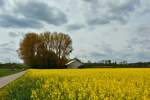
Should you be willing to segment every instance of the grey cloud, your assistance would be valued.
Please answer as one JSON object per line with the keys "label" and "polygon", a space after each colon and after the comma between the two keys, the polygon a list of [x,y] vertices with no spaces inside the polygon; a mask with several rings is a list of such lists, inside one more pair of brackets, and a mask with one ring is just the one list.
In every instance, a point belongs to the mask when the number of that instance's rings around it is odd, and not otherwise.
{"label": "grey cloud", "polygon": [[68,25],[67,28],[68,31],[74,31],[79,30],[85,27],[84,25],[80,24],[70,24],[72,25]]}
{"label": "grey cloud", "polygon": [[11,42],[4,43],[0,44],[0,53],[15,53],[16,52],[16,48],[14,47],[15,43],[11,41]]}
{"label": "grey cloud", "polygon": [[14,45],[16,43],[12,41],[11,41],[9,42],[8,42],[0,44],[0,46],[1,48],[6,47],[10,47]]}
{"label": "grey cloud", "polygon": [[96,0],[83,0],[83,1],[92,3],[93,2],[98,1]]}
{"label": "grey cloud", "polygon": [[139,26],[135,31],[136,34],[141,36],[144,37],[150,37],[150,26],[146,25],[141,25],[143,26]]}
{"label": "grey cloud", "polygon": [[[118,61],[127,60],[129,62],[143,61],[147,61],[150,60],[150,51],[140,50],[142,51],[137,51],[137,48],[133,47],[134,43],[133,42],[132,46],[130,42],[130,46],[127,47],[121,50],[117,51],[112,48],[111,45],[104,42],[101,45],[99,44],[94,45],[93,49],[95,47],[97,48],[93,50],[95,51],[90,51],[90,52],[83,55],[82,54],[82,58],[91,59],[94,61],[104,60],[105,59],[109,59]],[[138,48],[140,48],[139,46]]]}
{"label": "grey cloud", "polygon": [[20,58],[19,60],[18,55],[13,53],[12,55],[12,53],[8,53],[4,54],[5,52],[4,53],[0,55],[0,63],[14,63],[12,62],[20,63]]}
{"label": "grey cloud", "polygon": [[107,19],[94,18],[96,19],[89,20],[88,23],[90,25],[95,25],[102,24],[102,25],[110,23],[111,22]]}
{"label": "grey cloud", "polygon": [[84,2],[89,3],[92,9],[93,10],[97,10],[93,8],[98,8],[98,6],[99,0],[83,0]]}
{"label": "grey cloud", "polygon": [[[139,5],[140,7],[140,0],[131,0],[127,1],[124,3],[116,5],[116,3],[107,1],[107,2],[104,3],[104,5],[102,5],[103,3],[103,1],[100,2],[99,0],[83,0],[86,2],[90,3],[91,6],[90,7],[91,11],[88,11],[88,14],[90,14],[87,18],[86,16],[87,22],[90,25],[102,25],[107,24],[113,21],[117,21],[121,23],[122,24],[124,24],[128,22],[128,18],[126,17],[129,17],[131,13],[133,13],[136,9]],[[100,9],[103,8],[108,9],[104,12],[106,13],[99,13],[104,9]]]}
{"label": "grey cloud", "polygon": [[4,0],[0,0],[0,6],[2,6],[6,3],[5,2]]}
{"label": "grey cloud", "polygon": [[150,61],[150,52],[138,52],[137,54],[137,58],[146,60],[149,59]]}
{"label": "grey cloud", "polygon": [[134,36],[133,39],[129,42],[133,43],[138,46],[142,48],[143,49],[150,50],[150,44],[149,46],[150,40],[150,26],[149,28],[146,24],[146,26],[142,26],[137,28],[137,30],[135,30],[136,34],[135,38]]}
{"label": "grey cloud", "polygon": [[9,36],[13,38],[16,37],[21,36],[16,32],[9,32]]}
{"label": "grey cloud", "polygon": [[[113,50],[113,49],[110,44],[108,44],[104,42],[100,43],[102,44],[97,44],[93,45],[93,48],[96,48],[92,50],[94,51],[90,51],[81,55],[81,57],[79,56],[81,58],[92,59],[90,60],[97,61],[107,59],[118,60],[122,60],[120,59],[124,57],[122,56],[126,56],[124,55],[118,51]],[[127,59],[122,59],[125,60]]]}
{"label": "grey cloud", "polygon": [[133,42],[131,44],[138,47],[142,48],[144,50],[145,49],[146,50],[150,50],[150,44],[149,46],[150,40],[150,39],[145,37],[146,38],[142,38],[138,37],[136,38],[132,38],[134,39],[130,41]]}
{"label": "grey cloud", "polygon": [[1,27],[8,28],[8,27],[11,28],[42,28],[43,27],[41,23],[35,20],[24,18],[20,18],[14,15],[15,16],[11,15],[0,15],[0,25]]}
{"label": "grey cloud", "polygon": [[106,55],[106,54],[111,57],[115,56],[116,52],[117,51],[113,50],[112,46],[110,44],[103,42],[102,41],[101,45],[98,44],[94,46],[96,47]]}
{"label": "grey cloud", "polygon": [[[89,53],[85,55],[82,56],[85,57],[89,59],[93,59],[91,60],[96,61],[107,59],[115,60],[119,61],[124,60],[128,60],[125,58],[126,56],[125,55],[119,52],[113,51],[110,52],[106,51],[104,53],[103,49],[102,51],[98,50],[100,51],[94,51]],[[123,56],[124,56],[124,57],[123,57]]]}
{"label": "grey cloud", "polygon": [[118,21],[122,24],[128,23],[126,22],[128,21],[121,16],[117,16],[115,15],[113,16],[108,16],[102,17],[98,17],[90,19],[88,19],[87,23],[88,21],[88,25],[103,25],[111,23],[111,22],[116,20],[117,21]]}
{"label": "grey cloud", "polygon": [[130,0],[127,2],[117,6],[113,4],[109,4],[110,8],[110,11],[108,12],[118,15],[116,16],[121,16],[119,15],[124,16],[130,15],[129,14],[129,13],[134,11],[136,8],[136,7],[140,5],[140,0]]}
{"label": "grey cloud", "polygon": [[132,52],[132,54],[130,55],[134,56],[135,59],[136,57],[136,60],[141,61],[145,61],[150,60],[150,44],[149,46],[150,40],[150,33],[149,35],[150,31],[150,28],[146,26],[140,26],[136,28],[135,33],[133,37],[129,42],[128,40],[128,47],[130,51],[127,52]]}
{"label": "grey cloud", "polygon": [[0,43],[0,47],[4,47],[10,44],[8,43],[2,43],[1,45]]}
{"label": "grey cloud", "polygon": [[24,3],[19,3],[17,6],[16,10],[15,10],[16,12],[21,14],[25,16],[26,17],[37,20],[43,21],[49,24],[51,24],[57,26],[67,23],[67,17],[64,12],[63,13],[60,9],[53,7],[49,7],[46,3],[31,1]]}
{"label": "grey cloud", "polygon": [[0,44],[0,62],[4,62],[3,63],[12,61],[13,62],[19,62],[19,58],[16,50],[17,50],[15,47],[15,42],[11,41],[9,42]]}
{"label": "grey cloud", "polygon": [[16,42],[14,41],[8,41],[10,42],[2,43],[0,45],[0,62],[4,62],[2,63],[9,62],[19,62],[19,58],[16,50],[18,49],[14,46],[16,46]]}
{"label": "grey cloud", "polygon": [[3,48],[0,48],[0,51],[3,52],[9,53],[10,52],[15,52],[17,50],[12,48],[6,47]]}
{"label": "grey cloud", "polygon": [[93,52],[89,53],[89,56],[95,59],[99,60],[100,59],[105,59],[109,57],[107,56],[109,55],[98,52]]}
{"label": "grey cloud", "polygon": [[90,59],[94,61],[98,61],[108,59],[120,61],[123,60],[127,60],[127,59],[122,57],[125,56],[119,52],[113,51],[109,52],[105,52],[98,50],[100,51],[94,51],[84,55],[82,55],[82,58],[86,58],[88,60],[89,59],[90,61]]}

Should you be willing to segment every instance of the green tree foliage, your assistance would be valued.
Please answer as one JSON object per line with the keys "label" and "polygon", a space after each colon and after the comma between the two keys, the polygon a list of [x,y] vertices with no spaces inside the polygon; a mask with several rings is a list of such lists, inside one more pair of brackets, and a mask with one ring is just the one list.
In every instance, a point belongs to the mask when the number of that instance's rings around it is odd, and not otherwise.
{"label": "green tree foliage", "polygon": [[72,41],[68,34],[53,32],[55,33],[47,32],[46,32],[44,33],[39,34],[35,33],[30,33],[26,34],[23,40],[21,41],[19,50],[19,54],[21,58],[24,62],[26,64],[36,68],[65,68],[65,65],[68,60],[69,56],[69,55],[72,51]]}

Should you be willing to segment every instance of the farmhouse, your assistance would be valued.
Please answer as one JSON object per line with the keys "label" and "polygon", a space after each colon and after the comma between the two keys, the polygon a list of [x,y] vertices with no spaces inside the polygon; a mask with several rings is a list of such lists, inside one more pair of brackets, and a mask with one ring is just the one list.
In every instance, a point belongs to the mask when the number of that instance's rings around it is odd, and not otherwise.
{"label": "farmhouse", "polygon": [[73,68],[73,69],[81,67],[83,64],[79,59],[75,58],[71,60],[66,64],[67,68]]}

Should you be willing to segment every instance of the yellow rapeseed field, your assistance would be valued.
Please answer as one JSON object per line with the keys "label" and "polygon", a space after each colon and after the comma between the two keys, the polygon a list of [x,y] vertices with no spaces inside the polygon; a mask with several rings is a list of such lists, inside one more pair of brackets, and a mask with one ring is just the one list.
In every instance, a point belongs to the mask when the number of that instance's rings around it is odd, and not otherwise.
{"label": "yellow rapeseed field", "polygon": [[2,90],[2,91],[6,92],[2,94],[1,98],[8,100],[150,100],[150,69],[146,68],[145,69],[139,68],[133,69],[135,68],[118,68],[114,69],[109,68],[107,69],[73,69],[47,70],[40,70],[32,69],[30,70],[22,77],[13,82],[3,89]]}

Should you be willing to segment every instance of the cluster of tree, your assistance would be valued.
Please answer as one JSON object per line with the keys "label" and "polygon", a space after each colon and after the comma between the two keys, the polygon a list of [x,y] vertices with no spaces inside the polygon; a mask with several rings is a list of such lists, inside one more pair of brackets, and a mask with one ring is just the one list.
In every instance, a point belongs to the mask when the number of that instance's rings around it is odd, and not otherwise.
{"label": "cluster of tree", "polygon": [[[97,63],[105,65],[110,65],[121,64],[125,64],[129,63],[125,60],[124,60],[120,62],[109,60],[102,60],[98,62],[94,62]],[[89,63],[93,63],[90,61],[86,62]]]}
{"label": "cluster of tree", "polygon": [[136,63],[130,63],[127,65],[131,66],[144,67],[150,67],[150,62],[138,62]]}
{"label": "cluster of tree", "polygon": [[103,60],[98,63],[105,64],[116,64],[117,62],[116,61],[112,62],[111,60]]}
{"label": "cluster of tree", "polygon": [[18,51],[19,54],[21,59],[25,62],[24,63],[32,67],[37,68],[65,68],[65,65],[68,60],[69,56],[69,55],[72,51],[72,40],[69,35],[63,33],[59,33],[55,32],[53,33],[49,32],[45,32],[40,34],[36,33],[30,33],[26,34],[20,44],[20,47]]}

